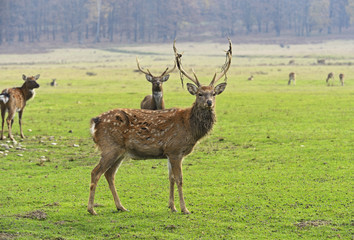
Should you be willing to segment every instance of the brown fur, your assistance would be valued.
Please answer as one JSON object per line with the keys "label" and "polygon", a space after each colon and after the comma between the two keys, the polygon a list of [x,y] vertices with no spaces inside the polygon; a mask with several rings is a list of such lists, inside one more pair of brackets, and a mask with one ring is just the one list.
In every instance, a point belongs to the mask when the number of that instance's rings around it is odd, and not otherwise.
{"label": "brown fur", "polygon": [[[326,82],[328,86],[332,85],[333,87],[334,73],[332,72],[330,72],[327,77]],[[330,81],[331,79],[332,83]]]}
{"label": "brown fur", "polygon": [[339,79],[342,87],[343,85],[344,87],[344,74],[342,73],[339,74]]}
{"label": "brown fur", "polygon": [[8,127],[8,135],[11,140],[14,140],[11,129],[12,129],[13,120],[16,112],[18,112],[21,138],[24,138],[22,127],[22,115],[27,101],[34,97],[34,89],[39,87],[39,84],[35,81],[37,81],[40,75],[33,76],[27,77],[23,75],[24,84],[20,87],[4,89],[1,94],[3,99],[0,103],[1,106],[2,124],[1,136],[0,139],[4,139],[4,133],[3,135],[4,127],[4,120],[6,111],[8,112],[8,116],[6,120]]}
{"label": "brown fur", "polygon": [[288,85],[292,84],[291,83],[292,81],[295,86],[296,84],[296,74],[294,72],[290,72],[289,75]]}

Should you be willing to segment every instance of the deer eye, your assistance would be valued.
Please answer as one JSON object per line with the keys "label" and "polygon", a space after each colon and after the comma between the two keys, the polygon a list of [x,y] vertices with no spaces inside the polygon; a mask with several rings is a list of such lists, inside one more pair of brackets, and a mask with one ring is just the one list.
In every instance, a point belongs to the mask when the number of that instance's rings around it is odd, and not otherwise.
{"label": "deer eye", "polygon": [[216,96],[216,92],[213,92],[213,96]]}
{"label": "deer eye", "polygon": [[198,96],[203,96],[203,94],[202,93],[198,93]]}

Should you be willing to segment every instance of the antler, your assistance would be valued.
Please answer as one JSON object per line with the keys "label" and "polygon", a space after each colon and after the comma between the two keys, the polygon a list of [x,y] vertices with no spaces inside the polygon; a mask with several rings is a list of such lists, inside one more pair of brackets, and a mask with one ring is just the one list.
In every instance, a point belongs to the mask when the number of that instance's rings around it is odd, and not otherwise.
{"label": "antler", "polygon": [[[145,72],[140,66],[140,64],[138,58],[139,57],[136,57],[137,65],[138,68],[140,72],[141,72],[147,75],[153,76],[149,70],[148,68]],[[166,69],[159,77],[162,77],[174,71],[176,67],[176,62],[175,62],[174,66],[170,71],[168,67]]]}
{"label": "antler", "polygon": [[[201,86],[193,69],[192,70],[194,77],[194,78],[188,75],[186,71],[183,69],[181,61],[182,54],[178,53],[176,48],[175,45],[176,40],[174,40],[173,47],[173,49],[175,54],[176,62],[177,66],[180,71],[180,75],[181,73],[182,74],[196,84],[198,87]],[[183,87],[183,80],[182,76],[181,74],[181,78],[182,85]]]}
{"label": "antler", "polygon": [[151,72],[150,72],[148,68],[147,71],[147,72],[143,70],[140,66],[139,62],[138,57],[136,57],[137,65],[138,68],[140,72],[141,72],[147,75],[151,75],[152,76]]}
{"label": "antler", "polygon": [[165,71],[159,76],[162,77],[174,71],[176,67],[176,62],[175,60],[174,66],[171,70],[167,70],[170,68],[167,67]]}
{"label": "antler", "polygon": [[232,52],[232,44],[230,38],[228,38],[229,44],[229,49],[230,50],[226,51],[226,61],[224,65],[222,67],[222,71],[220,75],[216,77],[217,73],[215,73],[213,78],[209,85],[210,86],[212,86],[218,81],[225,75],[226,77],[226,73],[229,69],[231,64]]}

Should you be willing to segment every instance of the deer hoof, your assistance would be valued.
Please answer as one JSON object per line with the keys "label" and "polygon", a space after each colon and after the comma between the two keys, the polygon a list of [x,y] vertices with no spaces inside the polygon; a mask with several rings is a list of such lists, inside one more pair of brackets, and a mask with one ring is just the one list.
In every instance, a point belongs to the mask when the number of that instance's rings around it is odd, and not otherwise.
{"label": "deer hoof", "polygon": [[191,214],[191,212],[190,212],[186,209],[181,211],[183,212],[181,213],[188,215],[186,214]]}
{"label": "deer hoof", "polygon": [[171,210],[171,212],[177,212],[177,210],[175,206],[171,207],[169,207]]}
{"label": "deer hoof", "polygon": [[123,207],[119,208],[117,208],[118,212],[124,212],[128,211],[129,213],[129,210]]}
{"label": "deer hoof", "polygon": [[96,211],[93,209],[88,209],[88,212],[93,215],[97,215]]}

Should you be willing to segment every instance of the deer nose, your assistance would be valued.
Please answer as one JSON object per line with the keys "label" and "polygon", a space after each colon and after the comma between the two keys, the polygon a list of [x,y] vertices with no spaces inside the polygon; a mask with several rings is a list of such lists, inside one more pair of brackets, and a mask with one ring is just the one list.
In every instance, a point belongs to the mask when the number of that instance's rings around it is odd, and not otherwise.
{"label": "deer nose", "polygon": [[211,100],[207,100],[207,104],[210,108],[212,105],[212,101]]}

